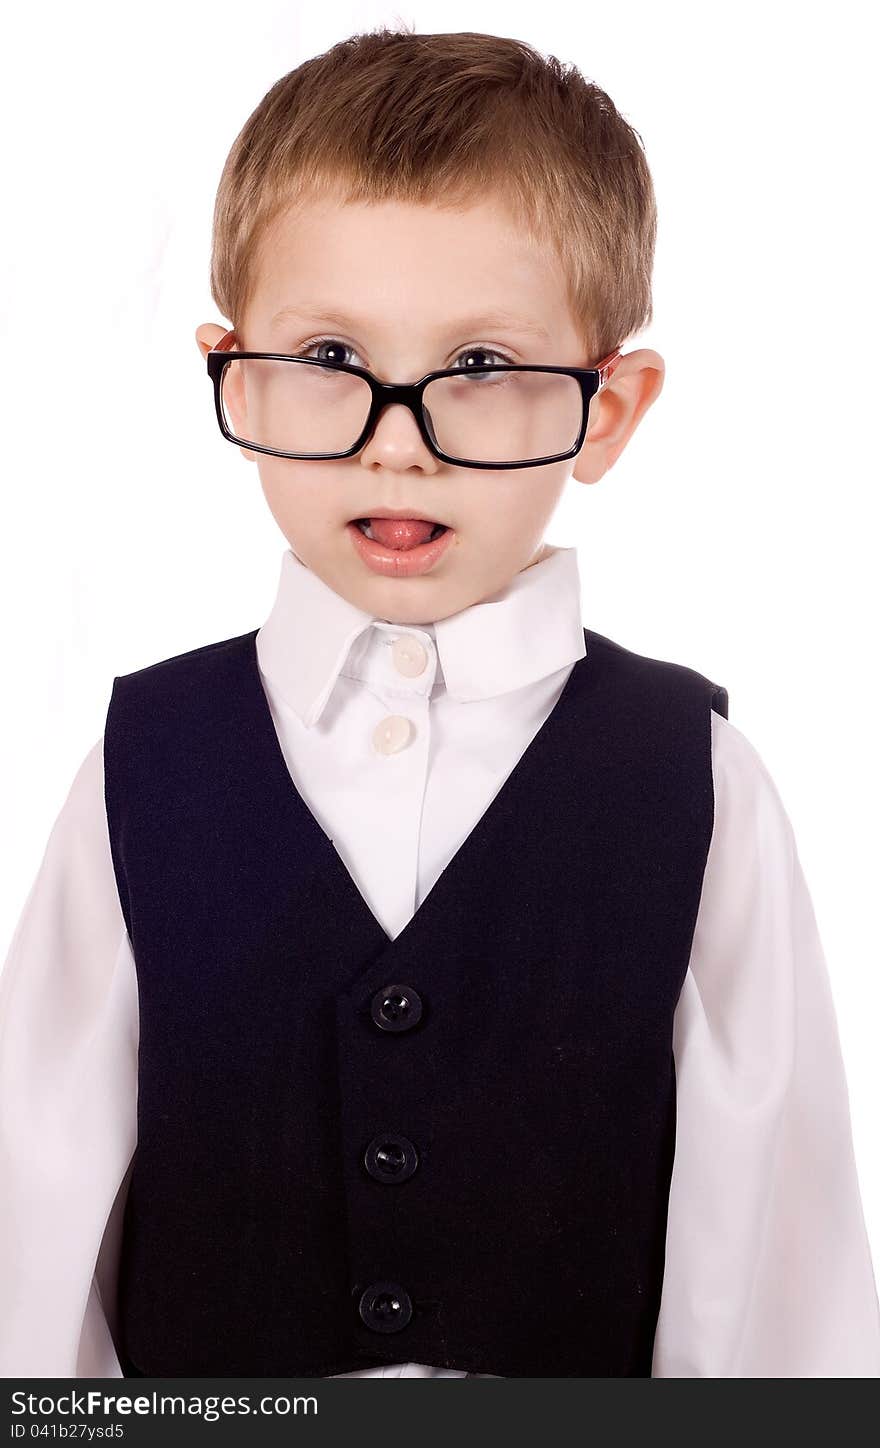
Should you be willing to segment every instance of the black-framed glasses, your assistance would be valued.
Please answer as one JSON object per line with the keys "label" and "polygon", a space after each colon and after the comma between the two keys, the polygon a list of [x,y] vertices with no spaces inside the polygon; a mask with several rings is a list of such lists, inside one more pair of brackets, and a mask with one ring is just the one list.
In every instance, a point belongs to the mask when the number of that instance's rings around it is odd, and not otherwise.
{"label": "black-framed glasses", "polygon": [[410,408],[426,446],[439,460],[462,467],[500,469],[540,466],[574,457],[582,446],[588,425],[590,400],[605,386],[622,357],[617,348],[593,368],[505,365],[432,371],[413,384],[385,384],[361,366],[279,354],[233,350],[235,332],[230,330],[205,357],[213,384],[217,419],[224,438],[250,450],[293,459],[324,460],[352,457],[367,443],[385,406],[397,403]]}

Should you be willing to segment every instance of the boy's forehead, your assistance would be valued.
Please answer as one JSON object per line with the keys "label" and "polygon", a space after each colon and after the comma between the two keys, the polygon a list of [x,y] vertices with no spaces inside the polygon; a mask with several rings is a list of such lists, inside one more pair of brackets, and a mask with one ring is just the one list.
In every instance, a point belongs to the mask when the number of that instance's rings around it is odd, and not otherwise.
{"label": "boy's forehead", "polygon": [[275,241],[282,246],[310,245],[317,237],[324,241],[336,239],[349,244],[368,245],[374,237],[381,237],[386,246],[414,241],[429,246],[438,237],[446,248],[451,244],[458,250],[468,247],[474,237],[479,236],[485,247],[500,250],[511,247],[526,250],[526,239],[500,195],[490,195],[456,203],[399,199],[347,199],[340,195],[312,195],[307,193],[277,215],[275,222]]}
{"label": "boy's forehead", "polygon": [[274,329],[315,318],[341,325],[386,314],[426,321],[487,320],[538,340],[549,340],[568,320],[567,300],[557,258],[549,246],[518,231],[503,204],[493,199],[452,207],[396,201],[348,202],[325,199],[302,201],[280,214],[267,231],[257,257],[254,281],[254,315]]}

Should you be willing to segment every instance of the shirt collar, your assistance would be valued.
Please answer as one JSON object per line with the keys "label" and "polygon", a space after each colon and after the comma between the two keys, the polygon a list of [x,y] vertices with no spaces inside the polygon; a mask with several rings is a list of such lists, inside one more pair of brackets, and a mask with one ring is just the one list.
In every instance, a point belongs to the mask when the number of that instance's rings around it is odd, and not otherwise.
{"label": "shirt collar", "polygon": [[501,695],[542,679],[586,655],[581,610],[580,583],[576,548],[556,548],[533,566],[518,572],[501,591],[440,621],[416,625],[391,624],[368,613],[341,597],[289,549],[283,553],[277,594],[268,617],[258,632],[256,642],[260,670],[308,728],[317,723],[357,640],[372,627],[393,634],[421,631],[433,638],[446,690],[452,698],[464,702]]}

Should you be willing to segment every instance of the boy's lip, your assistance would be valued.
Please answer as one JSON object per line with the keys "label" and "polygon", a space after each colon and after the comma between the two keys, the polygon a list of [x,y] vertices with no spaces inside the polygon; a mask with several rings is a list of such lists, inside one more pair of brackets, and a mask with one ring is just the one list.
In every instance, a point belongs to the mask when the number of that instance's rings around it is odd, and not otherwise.
{"label": "boy's lip", "polygon": [[399,579],[417,576],[427,573],[432,569],[456,538],[454,530],[449,528],[437,538],[407,550],[393,550],[365,537],[353,520],[346,526],[353,544],[362,561],[372,571],[378,574]]}
{"label": "boy's lip", "polygon": [[359,515],[349,521],[355,522],[362,519],[367,520],[374,517],[379,518],[405,520],[412,519],[441,524],[446,527],[452,526],[440,518],[417,509],[403,510],[393,510],[385,508],[374,508]]}

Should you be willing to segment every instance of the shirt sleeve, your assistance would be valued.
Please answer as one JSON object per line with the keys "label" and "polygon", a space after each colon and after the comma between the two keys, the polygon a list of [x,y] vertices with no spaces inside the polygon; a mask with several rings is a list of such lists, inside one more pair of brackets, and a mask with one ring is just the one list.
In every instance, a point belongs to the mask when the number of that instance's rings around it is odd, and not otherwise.
{"label": "shirt sleeve", "polygon": [[674,1023],[677,1106],[676,1147],[670,1191],[664,1283],[655,1339],[653,1377],[880,1377],[880,1314],[854,1156],[847,1086],[827,968],[791,825],[775,785],[756,750],[731,723],[712,712],[715,820],[691,956]]}
{"label": "shirt sleeve", "polygon": [[122,1377],[114,1345],[115,1294],[122,1215],[136,1140],[138,1006],[136,976],[112,867],[104,803],[102,738],[85,757],[51,832],[42,861],[21,913],[0,978],[0,1310],[0,1377]]}

